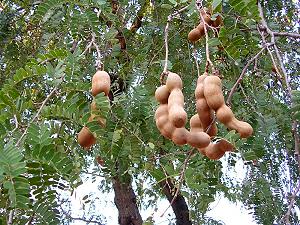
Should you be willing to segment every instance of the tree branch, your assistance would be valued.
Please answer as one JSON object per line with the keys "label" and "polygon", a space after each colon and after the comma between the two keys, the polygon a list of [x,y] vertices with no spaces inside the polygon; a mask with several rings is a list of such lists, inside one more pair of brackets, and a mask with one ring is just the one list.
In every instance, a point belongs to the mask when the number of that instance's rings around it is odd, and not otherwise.
{"label": "tree branch", "polygon": [[168,45],[168,39],[169,25],[170,23],[174,18],[176,16],[189,7],[189,5],[186,6],[182,8],[177,11],[176,11],[172,14],[168,16],[167,23],[164,32],[165,51],[165,60],[163,72],[161,76],[161,84],[162,82],[164,77],[167,73],[168,61],[169,50]]}
{"label": "tree branch", "polygon": [[187,165],[193,153],[193,151],[192,149],[189,153],[189,154],[185,160],[183,164],[183,167],[181,171],[178,187],[177,186],[176,191],[170,203],[170,204],[162,214],[161,217],[163,217],[166,212],[169,208],[171,206],[172,206],[178,195],[180,191],[182,183],[183,183],[184,179],[185,172],[187,167]]}
{"label": "tree branch", "polygon": [[[275,43],[274,44],[273,46],[275,51],[275,54],[277,58],[281,68],[284,78],[286,85],[288,96],[291,105],[291,103],[292,89],[290,85],[288,75],[283,62],[283,59],[276,44],[275,39],[275,35],[273,31],[269,28],[267,23],[264,17],[264,15],[262,7],[259,1],[258,2],[258,7],[261,19],[261,22],[262,26],[265,30],[271,37],[271,42]],[[292,132],[294,137],[295,153],[298,164],[298,169],[300,172],[300,159],[299,138],[300,140],[299,135],[297,131],[298,124],[296,120],[292,120]],[[297,197],[293,195],[289,206],[288,211],[285,216],[285,220],[289,225],[289,219],[291,212],[292,209],[294,205],[295,197]],[[297,189],[296,187],[295,195],[299,192],[300,188],[300,182]]]}
{"label": "tree branch", "polygon": [[294,192],[291,196],[291,198],[289,206],[287,212],[283,218],[281,219],[285,220],[286,225],[287,224],[290,224],[290,220],[289,220],[293,206],[294,206],[296,197],[300,190],[300,179],[298,185],[296,188]]}
{"label": "tree branch", "polygon": [[263,46],[263,48],[253,57],[249,60],[243,69],[240,75],[240,76],[234,85],[231,89],[230,93],[229,94],[226,101],[226,104],[229,105],[231,104],[231,102],[233,95],[237,88],[240,83],[244,77],[246,73],[247,69],[253,61],[255,61],[263,52],[267,47],[268,46],[270,46],[270,44]]}
{"label": "tree branch", "polygon": [[86,222],[87,224],[92,223],[100,225],[104,225],[98,221],[90,219],[81,218],[77,217],[73,217],[68,213],[65,211],[64,211],[62,207],[60,207],[61,211],[68,219],[80,221]]}

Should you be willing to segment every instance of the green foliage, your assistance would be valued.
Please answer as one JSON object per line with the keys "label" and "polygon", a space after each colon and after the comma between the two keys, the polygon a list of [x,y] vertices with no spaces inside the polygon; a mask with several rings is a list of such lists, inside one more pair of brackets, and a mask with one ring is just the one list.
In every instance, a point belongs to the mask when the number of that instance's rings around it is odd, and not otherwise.
{"label": "green foliage", "polygon": [[292,92],[292,108],[293,116],[296,120],[300,121],[300,91],[296,91],[296,90]]}
{"label": "green foliage", "polygon": [[5,191],[7,190],[9,198],[9,207],[12,208],[28,209],[29,201],[28,197],[29,193],[29,189],[30,187],[28,181],[24,176],[26,172],[26,163],[22,161],[23,157],[19,148],[15,147],[12,142],[4,146],[4,148],[0,146],[0,185],[3,185]]}
{"label": "green foliage", "polygon": [[[98,188],[110,192],[112,179],[119,176],[123,181],[133,180],[139,206],[150,207],[164,197],[160,184],[168,178],[178,187],[184,162],[191,148],[187,146],[180,147],[163,138],[157,130],[153,116],[157,105],[154,95],[165,62],[164,31],[168,15],[188,5],[186,10],[174,17],[169,26],[169,69],[181,75],[184,83],[185,107],[189,117],[195,113],[194,92],[198,73],[194,58],[194,54],[199,64],[199,74],[203,73],[205,65],[205,37],[193,45],[187,41],[187,33],[199,23],[199,17],[193,1],[182,0],[178,1],[120,1],[120,8],[113,12],[111,2],[102,0],[66,1],[50,0],[33,2],[4,0],[0,5],[0,185],[0,223],[7,223],[5,215],[14,210],[14,224],[27,224],[32,218],[33,224],[57,224],[68,223],[71,219],[60,211],[62,191],[73,191],[81,182],[80,174],[90,170],[90,164],[97,156],[103,161],[92,170],[106,179]],[[235,145],[236,151],[228,154],[220,161],[212,161],[195,151],[186,166],[181,192],[188,203],[193,224],[222,224],[206,216],[217,195],[224,195],[232,201],[242,201],[253,213],[255,220],[260,224],[279,223],[288,208],[288,189],[293,189],[299,176],[296,159],[294,155],[295,144],[291,125],[294,119],[300,121],[300,107],[299,80],[296,76],[299,56],[297,41],[283,37],[276,37],[277,47],[284,53],[284,61],[293,91],[291,100],[280,74],[271,73],[272,62],[267,52],[263,52],[254,65],[249,66],[241,83],[234,94],[231,107],[237,118],[248,122],[254,127],[254,136],[242,141],[235,132],[230,132],[222,125],[218,123],[218,137],[227,139]],[[221,14],[224,24],[218,32],[210,30],[208,43],[211,60],[222,75],[225,98],[246,64],[261,48],[262,41],[256,25],[260,20],[256,0],[203,1],[204,6],[212,9],[213,18]],[[270,27],[273,31],[297,32],[297,4],[290,1],[263,1],[264,14]],[[95,65],[98,54],[102,56],[104,68],[111,76],[113,99],[100,94],[93,98],[90,93],[92,76],[95,72]],[[89,152],[83,151],[77,143],[76,137],[82,126],[87,126],[98,140]],[[232,177],[230,172],[241,162],[245,164],[243,173],[247,175],[242,179]],[[138,16],[143,17],[141,26],[135,33],[129,29]],[[296,223],[297,217],[293,212],[290,221]],[[94,100],[97,109],[91,111],[91,105]],[[120,45],[121,40],[126,40],[126,48]],[[106,126],[101,125],[100,120],[106,120]],[[154,224],[151,217],[146,223]],[[57,90],[50,96],[51,90]]]}

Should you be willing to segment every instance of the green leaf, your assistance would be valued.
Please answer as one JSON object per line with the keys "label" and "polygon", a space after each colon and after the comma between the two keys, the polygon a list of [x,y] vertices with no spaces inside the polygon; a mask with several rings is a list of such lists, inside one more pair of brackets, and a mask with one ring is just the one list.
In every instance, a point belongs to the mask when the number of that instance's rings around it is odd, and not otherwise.
{"label": "green leaf", "polygon": [[215,10],[222,2],[222,0],[213,0],[212,5],[212,9]]}

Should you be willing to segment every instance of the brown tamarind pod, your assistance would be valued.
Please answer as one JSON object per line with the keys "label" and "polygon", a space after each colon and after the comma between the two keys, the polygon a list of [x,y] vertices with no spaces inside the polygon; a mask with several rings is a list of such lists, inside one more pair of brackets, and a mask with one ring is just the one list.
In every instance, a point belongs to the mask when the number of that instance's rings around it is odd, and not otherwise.
{"label": "brown tamarind pod", "polygon": [[[201,98],[196,101],[196,108],[202,125],[203,131],[207,131],[205,130],[210,126],[213,121],[213,112],[209,107],[206,102],[205,98]],[[217,128],[215,123],[213,123],[208,133],[211,136],[216,136],[217,134]]]}
{"label": "brown tamarind pod", "polygon": [[240,135],[241,138],[246,138],[252,135],[253,131],[253,129],[251,125],[243,121],[240,121],[236,119],[232,111],[228,106],[224,104],[216,111],[216,115],[217,119],[227,127],[230,129],[236,130]]}
{"label": "brown tamarind pod", "polygon": [[219,15],[217,15],[216,19],[211,21],[211,26],[215,27],[219,27],[220,26],[223,24],[223,20],[221,16]]}
{"label": "brown tamarind pod", "polygon": [[163,136],[168,139],[171,139],[173,133],[176,128],[173,125],[169,120],[168,105],[166,104],[160,104],[155,113],[155,117],[156,125],[158,129]]}
{"label": "brown tamarind pod", "polygon": [[199,131],[191,131],[188,136],[187,143],[193,147],[198,148],[203,148],[207,147],[210,143],[210,137],[207,133]]}
{"label": "brown tamarind pod", "polygon": [[172,136],[172,141],[177,145],[182,145],[186,144],[188,139],[189,133],[187,129],[185,128],[176,128],[173,133]]}
{"label": "brown tamarind pod", "polygon": [[87,127],[83,127],[79,133],[78,134],[77,138],[78,142],[81,146],[82,147],[87,150],[89,150],[91,146],[95,144],[96,143],[96,139],[92,133],[91,133]]}
{"label": "brown tamarind pod", "polygon": [[207,11],[203,9],[200,10],[201,15],[205,22],[209,25],[212,23],[211,16],[211,14]]}
{"label": "brown tamarind pod", "polygon": [[161,85],[163,86],[158,87],[155,92],[155,99],[161,104],[166,104],[168,101],[168,97],[169,99],[170,92],[167,87],[166,85]]}
{"label": "brown tamarind pod", "polygon": [[166,115],[168,116],[168,104],[160,104],[156,110],[155,112],[155,116],[154,117],[156,121],[159,117]]}
{"label": "brown tamarind pod", "polygon": [[182,80],[179,75],[175,73],[169,72],[166,80],[166,85],[168,89],[170,92],[174,89],[179,89],[181,90],[183,86]]}
{"label": "brown tamarind pod", "polygon": [[169,119],[175,127],[179,128],[184,127],[187,121],[187,114],[184,109],[184,97],[180,89],[173,89],[170,94],[168,102],[168,107]]}
{"label": "brown tamarind pod", "polygon": [[202,126],[201,121],[198,114],[196,114],[192,116],[190,120],[190,130],[191,132],[196,131],[203,131],[203,130]]}
{"label": "brown tamarind pod", "polygon": [[205,78],[204,83],[204,95],[206,99],[207,103],[211,109],[215,110],[215,111],[223,105],[225,104],[224,97],[222,92],[222,88],[221,79],[217,76],[209,76]]}
{"label": "brown tamarind pod", "polygon": [[92,78],[92,95],[95,96],[100,93],[103,92],[104,92],[107,97],[108,95],[110,90],[111,82],[110,77],[108,73],[104,71],[97,71]]}
{"label": "brown tamarind pod", "polygon": [[225,152],[219,149],[216,143],[211,143],[205,150],[205,154],[209,159],[213,160],[217,160],[221,158],[225,153]]}
{"label": "brown tamarind pod", "polygon": [[231,143],[224,139],[220,139],[222,140],[219,140],[216,144],[220,150],[225,152],[229,151],[233,151],[234,149],[234,147]]}
{"label": "brown tamarind pod", "polygon": [[210,143],[208,147],[204,149],[205,153],[205,154],[209,159],[216,160],[220,159],[225,153],[227,151],[232,151],[234,148],[234,146],[230,143],[227,141],[223,139],[222,139],[215,143]]}
{"label": "brown tamarind pod", "polygon": [[202,125],[203,131],[207,131],[205,130],[211,125],[210,130],[209,128],[208,134],[211,136],[216,136],[217,134],[217,127],[215,123],[212,124],[214,116],[213,112],[207,103],[206,99],[204,95],[204,82],[208,76],[207,77],[207,73],[205,73],[199,77],[197,81],[197,86],[195,91],[196,105],[197,112],[199,116]]}
{"label": "brown tamarind pod", "polygon": [[188,36],[188,40],[192,42],[196,42],[197,41],[203,36],[204,28],[202,29],[198,29],[198,27],[193,29],[189,32]]}

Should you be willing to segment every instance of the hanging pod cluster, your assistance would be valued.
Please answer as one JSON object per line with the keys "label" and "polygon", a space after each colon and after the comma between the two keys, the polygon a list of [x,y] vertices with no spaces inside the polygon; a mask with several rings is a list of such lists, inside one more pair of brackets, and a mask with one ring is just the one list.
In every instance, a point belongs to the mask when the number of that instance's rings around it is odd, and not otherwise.
{"label": "hanging pod cluster", "polygon": [[195,93],[197,113],[190,118],[190,131],[185,128],[187,121],[187,114],[184,109],[184,97],[182,91],[183,84],[180,76],[175,73],[169,72],[165,85],[158,87],[155,93],[155,98],[160,104],[155,113],[156,126],[160,132],[165,138],[170,139],[177,145],[182,145],[187,144],[198,149],[201,153],[211,159],[219,159],[226,153],[224,152],[233,150],[233,145],[226,140],[222,139],[217,142],[212,142],[211,139],[217,135],[218,130],[213,116],[216,115],[217,119],[227,127],[227,128],[235,130],[239,133],[241,138],[246,138],[252,135],[253,130],[250,124],[236,119],[232,111],[225,103],[222,91],[222,86],[220,78],[217,76],[209,76],[206,72],[198,78]]}
{"label": "hanging pod cluster", "polygon": [[210,12],[207,11],[203,9],[202,8],[200,12],[201,14],[202,19],[203,17],[204,23],[201,18],[201,21],[197,27],[190,31],[188,35],[188,37],[189,41],[194,42],[198,41],[201,38],[205,35],[205,25],[207,30],[211,27],[218,28],[222,23],[222,17],[219,15],[218,14],[214,20],[212,20]]}
{"label": "hanging pod cluster", "polygon": [[[94,97],[99,94],[103,92],[107,97],[110,91],[111,82],[110,77],[108,73],[104,71],[97,71],[92,78],[92,94]],[[78,142],[82,147],[86,149],[90,149],[90,147],[96,143],[96,139],[90,130],[85,126],[84,126],[78,134]],[[97,120],[99,126],[104,127],[106,126],[106,121],[105,119],[95,115],[94,113],[98,110],[97,107],[95,100],[93,100],[91,104],[91,116],[89,117],[88,122],[92,121]]]}

